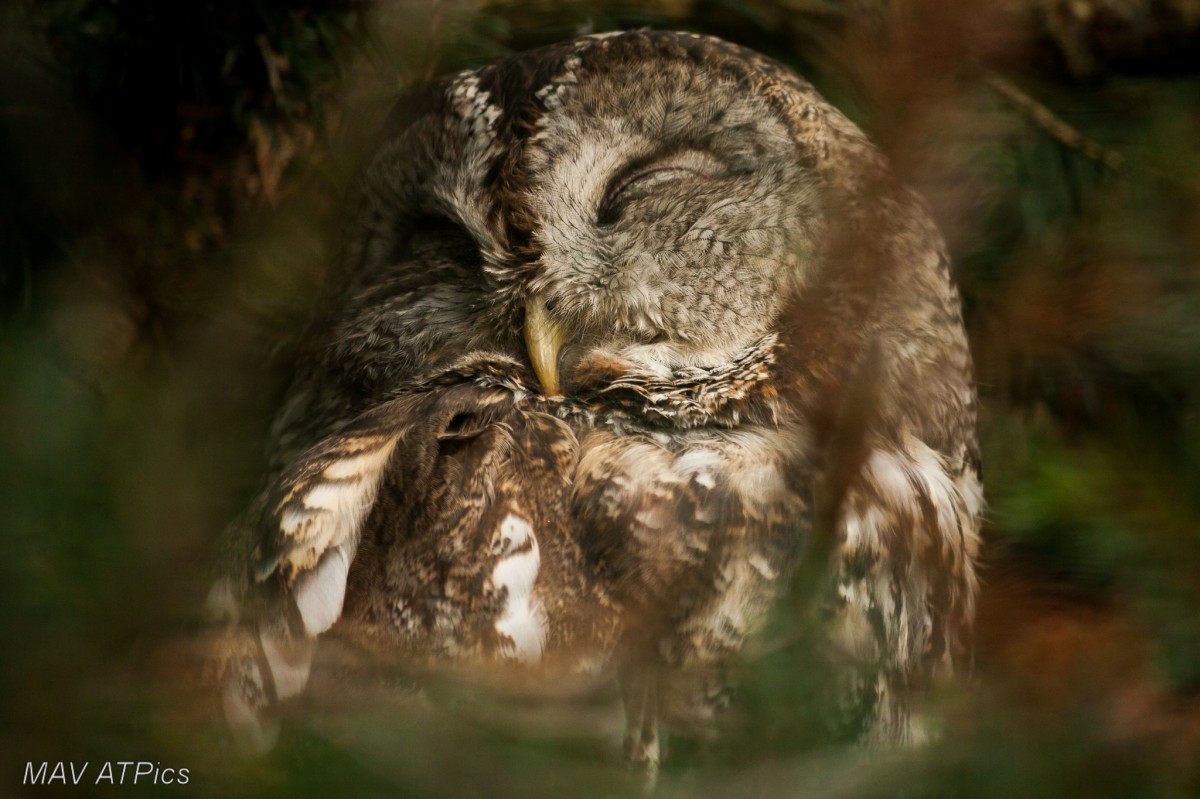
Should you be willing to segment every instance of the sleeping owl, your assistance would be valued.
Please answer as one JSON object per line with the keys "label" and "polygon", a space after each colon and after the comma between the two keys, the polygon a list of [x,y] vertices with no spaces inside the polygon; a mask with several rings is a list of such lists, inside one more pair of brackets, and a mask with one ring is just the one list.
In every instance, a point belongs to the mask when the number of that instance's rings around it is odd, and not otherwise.
{"label": "sleeping owl", "polygon": [[272,707],[304,691],[319,638],[333,627],[373,652],[429,664],[506,664],[518,669],[616,674],[624,702],[627,754],[637,762],[658,762],[660,730],[708,725],[719,712],[725,675],[809,558],[827,558],[829,577],[817,600],[828,612],[830,646],[874,667],[864,687],[872,702],[866,740],[902,741],[911,736],[910,696],[927,678],[949,671],[969,649],[982,499],[971,366],[958,298],[941,238],[918,198],[895,182],[879,152],[806,82],[774,61],[714,38],[678,33],[632,32],[583,37],[444,78],[401,99],[353,195],[334,311],[316,327],[273,431],[274,459],[266,489],[234,533],[229,575],[214,587],[211,606],[231,620],[221,674],[224,713],[253,744],[266,745]]}

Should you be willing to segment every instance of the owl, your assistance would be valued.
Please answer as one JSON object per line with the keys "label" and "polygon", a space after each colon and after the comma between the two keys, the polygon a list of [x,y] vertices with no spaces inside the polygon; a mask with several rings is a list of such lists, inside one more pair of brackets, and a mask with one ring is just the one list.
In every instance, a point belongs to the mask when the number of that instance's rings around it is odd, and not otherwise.
{"label": "owl", "polygon": [[913,737],[912,695],[969,654],[982,500],[971,365],[958,296],[942,240],[918,198],[896,182],[880,153],[803,79],[766,57],[708,36],[644,31],[582,37],[443,78],[401,98],[352,196],[334,309],[313,331],[273,431],[274,458],[266,488],[233,536],[229,574],[212,590],[211,607],[230,621],[220,674],[224,712],[250,744],[269,745],[272,710],[305,690],[319,637],[332,630],[377,656],[441,667],[515,668],[548,674],[616,675],[624,705],[626,752],[637,763],[657,763],[662,729],[706,729],[723,711],[729,672],[804,566],[824,575],[814,598],[829,619],[830,661],[870,664],[855,684],[871,705],[864,740],[901,742]]}

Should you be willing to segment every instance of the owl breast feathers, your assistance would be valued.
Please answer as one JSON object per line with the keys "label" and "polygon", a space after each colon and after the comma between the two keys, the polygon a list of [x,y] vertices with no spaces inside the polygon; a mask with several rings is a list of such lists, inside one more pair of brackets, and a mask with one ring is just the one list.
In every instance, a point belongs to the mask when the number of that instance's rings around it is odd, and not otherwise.
{"label": "owl breast feathers", "polygon": [[614,668],[624,694],[630,757],[657,761],[659,726],[704,725],[721,709],[722,669],[740,654],[823,534],[830,538],[831,647],[878,666],[868,738],[900,741],[908,735],[908,693],[923,677],[948,669],[969,645],[981,501],[971,368],[958,299],[940,236],[916,198],[894,182],[880,154],[803,80],[776,63],[720,40],[688,34],[638,32],[580,38],[441,79],[400,102],[355,194],[336,309],[317,328],[274,432],[275,458],[268,488],[234,533],[233,568],[212,592],[212,607],[232,619],[222,668],[225,713],[252,744],[269,744],[263,712],[305,689],[318,636],[334,626],[372,651],[436,664],[524,664],[561,673]]}

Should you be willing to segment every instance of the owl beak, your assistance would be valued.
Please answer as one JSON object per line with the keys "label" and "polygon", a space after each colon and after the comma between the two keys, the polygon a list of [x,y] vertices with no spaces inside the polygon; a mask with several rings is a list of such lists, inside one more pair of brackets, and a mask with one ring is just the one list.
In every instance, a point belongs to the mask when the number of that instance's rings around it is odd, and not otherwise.
{"label": "owl beak", "polygon": [[558,360],[560,351],[566,338],[564,328],[550,316],[541,297],[535,295],[527,300],[524,330],[524,337],[530,358],[537,377],[547,397],[561,396],[559,381]]}

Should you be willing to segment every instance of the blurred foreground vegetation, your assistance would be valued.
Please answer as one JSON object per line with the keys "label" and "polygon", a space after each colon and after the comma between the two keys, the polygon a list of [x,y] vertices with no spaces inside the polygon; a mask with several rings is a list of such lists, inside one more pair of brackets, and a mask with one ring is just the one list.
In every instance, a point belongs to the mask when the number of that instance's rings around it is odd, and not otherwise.
{"label": "blurred foreground vegetation", "polygon": [[901,175],[925,194],[950,244],[964,296],[983,405],[981,432],[990,514],[974,679],[938,701],[939,741],[916,752],[863,756],[808,724],[818,691],[802,643],[776,647],[747,669],[732,730],[719,744],[676,753],[659,789],[667,796],[1200,796],[1200,37],[1200,4],[1191,0],[1040,0],[957,3],[946,0],[662,0],[645,4],[322,0],[48,0],[7,3],[0,11],[0,712],[0,786],[18,796],[25,761],[145,760],[192,768],[190,785],[136,790],[213,795],[585,796],[636,793],[616,764],[615,746],[504,722],[503,713],[433,714],[373,706],[294,728],[267,762],[239,763],[194,716],[174,676],[209,582],[215,538],[256,487],[267,421],[279,402],[298,330],[315,304],[335,245],[342,193],[394,96],[411,83],[582,32],[646,26],[713,32],[794,65],[886,150]]}

